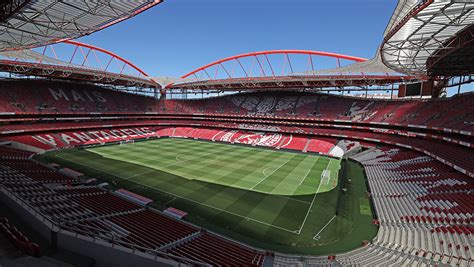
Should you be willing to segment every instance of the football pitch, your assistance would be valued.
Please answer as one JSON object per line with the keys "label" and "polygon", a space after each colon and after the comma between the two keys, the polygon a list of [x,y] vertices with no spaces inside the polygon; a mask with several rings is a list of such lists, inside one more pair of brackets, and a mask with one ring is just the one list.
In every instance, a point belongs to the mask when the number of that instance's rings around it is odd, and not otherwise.
{"label": "football pitch", "polygon": [[341,164],[340,160],[314,154],[298,153],[253,147],[174,138],[166,138],[134,143],[68,150],[47,154],[48,161],[54,161],[81,171],[92,177],[97,177],[117,187],[125,188],[153,199],[155,208],[174,207],[188,212],[187,220],[209,229],[262,248],[289,251],[283,247],[292,246],[291,252],[316,253],[320,252],[307,247],[319,247],[322,253],[327,253],[325,247],[334,245],[340,241],[340,234],[348,231],[350,222],[342,216],[336,216],[336,208],[339,194],[338,177]]}

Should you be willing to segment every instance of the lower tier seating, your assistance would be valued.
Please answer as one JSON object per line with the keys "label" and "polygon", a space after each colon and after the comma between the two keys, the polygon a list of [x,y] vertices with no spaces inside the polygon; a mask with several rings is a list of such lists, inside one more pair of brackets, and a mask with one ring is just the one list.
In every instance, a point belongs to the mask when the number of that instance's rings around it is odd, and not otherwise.
{"label": "lower tier seating", "polygon": [[[108,192],[103,189],[93,185],[72,186],[76,181],[28,159],[32,154],[8,147],[0,146],[0,189],[7,190],[21,199],[51,221],[59,223],[63,229],[83,235],[89,236],[129,248],[149,253],[153,251],[159,251],[159,256],[193,265],[213,264],[219,266],[263,266],[264,254],[257,251],[212,234],[203,232],[200,228],[167,216],[157,211],[129,201],[112,192]],[[37,255],[39,250],[37,245],[31,242],[13,227],[9,225],[7,220],[0,218],[0,228],[19,248],[32,255]],[[212,249],[213,254],[208,254],[208,249]]]}
{"label": "lower tier seating", "polygon": [[187,242],[184,242],[176,246],[169,250],[170,253],[182,257],[189,257],[198,261],[207,262],[215,266],[261,266],[265,257],[261,254],[257,254],[237,244],[229,242],[212,234],[204,233]]}
{"label": "lower tier seating", "polygon": [[473,206],[474,197],[473,193],[474,185],[472,179],[420,153],[393,147],[383,147],[369,152],[357,155],[353,158],[360,162],[365,168],[370,188],[370,194],[375,206],[380,227],[378,234],[373,243],[369,248],[355,255],[339,258],[342,263],[363,265],[410,264],[421,262],[428,264],[440,263],[452,265],[471,266],[474,253],[472,243]]}
{"label": "lower tier seating", "polygon": [[13,136],[5,138],[5,140],[17,142],[41,149],[47,150],[86,145],[101,144],[113,142],[124,141],[154,137],[166,137],[197,138],[212,141],[216,141],[267,147],[279,148],[324,154],[328,154],[333,147],[337,140],[333,138],[312,138],[274,133],[269,133],[253,131],[219,130],[203,128],[181,127],[171,127],[167,128],[157,127],[142,127],[140,128],[122,128],[84,131],[72,131],[42,134]]}
{"label": "lower tier seating", "polygon": [[27,236],[26,236],[19,230],[15,226],[10,224],[8,218],[4,217],[0,217],[0,228],[1,234],[5,236],[16,248],[25,253],[29,255],[38,257],[40,253],[40,249],[39,245],[35,243],[30,241]]}
{"label": "lower tier seating", "polygon": [[95,129],[80,131],[79,130],[73,131],[65,131],[49,133],[43,133],[31,135],[24,135],[10,136],[3,139],[5,140],[17,142],[21,143],[44,150],[59,149],[84,145],[104,144],[112,142],[129,141],[135,139],[143,139],[157,136],[157,132],[155,128],[149,127],[137,127],[135,128],[115,128],[109,129],[109,128],[97,130]]}

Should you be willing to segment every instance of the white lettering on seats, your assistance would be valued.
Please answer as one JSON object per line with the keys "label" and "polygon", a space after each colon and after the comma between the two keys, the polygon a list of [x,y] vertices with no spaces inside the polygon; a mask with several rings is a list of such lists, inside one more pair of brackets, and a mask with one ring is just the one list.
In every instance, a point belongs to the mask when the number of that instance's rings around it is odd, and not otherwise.
{"label": "white lettering on seats", "polygon": [[81,96],[82,95],[74,90],[71,90],[71,93],[73,97],[73,100],[76,102],[80,100],[81,101],[85,101],[85,99]]}
{"label": "white lettering on seats", "polygon": [[77,133],[73,133],[74,136],[80,140],[80,141],[85,142],[92,140],[92,138],[85,133],[83,132],[79,132]]}
{"label": "white lettering on seats", "polygon": [[74,138],[67,134],[62,134],[60,135],[61,137],[64,141],[65,142],[69,145],[71,142],[78,143],[82,143],[79,140]]}
{"label": "white lettering on seats", "polygon": [[97,91],[93,91],[92,93],[96,98],[99,101],[104,103],[108,101],[103,97],[101,93]]}
{"label": "white lettering on seats", "polygon": [[47,134],[43,136],[36,135],[38,136],[32,136],[34,139],[44,144],[56,147],[57,145],[56,141],[54,137],[48,134]]}
{"label": "white lettering on seats", "polygon": [[65,93],[63,89],[58,89],[58,91],[54,90],[56,89],[48,88],[49,91],[55,100],[60,100],[62,98],[66,100],[67,101],[69,101],[69,99],[67,95]]}

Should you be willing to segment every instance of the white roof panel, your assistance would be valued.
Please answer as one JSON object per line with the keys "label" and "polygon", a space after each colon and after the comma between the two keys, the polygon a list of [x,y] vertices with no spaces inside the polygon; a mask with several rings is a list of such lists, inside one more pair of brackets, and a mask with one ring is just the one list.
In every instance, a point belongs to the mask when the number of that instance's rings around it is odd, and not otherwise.
{"label": "white roof panel", "polygon": [[384,64],[395,71],[408,74],[421,75],[427,74],[426,61],[431,55],[440,49],[445,49],[445,42],[452,38],[461,31],[474,23],[474,1],[454,0],[400,0],[386,29],[384,36],[384,41],[380,49],[381,57]]}
{"label": "white roof panel", "polygon": [[63,1],[53,0],[30,0],[22,8],[0,24],[0,51],[22,49],[34,46],[41,46],[49,43],[53,43],[65,39],[72,39],[89,34],[135,15],[155,5],[159,4],[163,0],[136,0],[132,1],[116,0],[103,1],[91,0]]}

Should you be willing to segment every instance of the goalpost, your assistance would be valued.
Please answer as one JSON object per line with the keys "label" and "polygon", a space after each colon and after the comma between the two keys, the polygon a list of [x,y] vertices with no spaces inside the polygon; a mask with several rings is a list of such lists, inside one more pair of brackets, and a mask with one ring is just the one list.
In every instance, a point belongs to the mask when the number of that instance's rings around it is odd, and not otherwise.
{"label": "goalpost", "polygon": [[331,177],[331,171],[326,169],[325,171],[324,169],[321,175],[321,183],[326,183],[327,185],[330,181]]}
{"label": "goalpost", "polygon": [[127,144],[133,144],[135,142],[134,139],[130,139],[128,140],[120,141],[119,144],[121,146]]}

